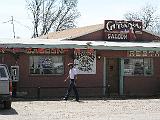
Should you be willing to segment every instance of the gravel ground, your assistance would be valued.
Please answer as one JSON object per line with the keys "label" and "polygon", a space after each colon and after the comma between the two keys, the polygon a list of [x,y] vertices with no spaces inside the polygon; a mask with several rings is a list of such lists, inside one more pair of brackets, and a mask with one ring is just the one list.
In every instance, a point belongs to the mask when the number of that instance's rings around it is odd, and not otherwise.
{"label": "gravel ground", "polygon": [[12,109],[8,110],[0,109],[0,120],[160,120],[160,99],[131,99],[129,100],[82,100],[79,102],[68,100],[70,101],[16,101],[12,103]]}

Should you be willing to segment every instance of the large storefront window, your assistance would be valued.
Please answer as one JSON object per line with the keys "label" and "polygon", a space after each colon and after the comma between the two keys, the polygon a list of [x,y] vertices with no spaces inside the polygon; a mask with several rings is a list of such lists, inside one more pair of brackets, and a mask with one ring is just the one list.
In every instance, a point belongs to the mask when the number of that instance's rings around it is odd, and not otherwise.
{"label": "large storefront window", "polygon": [[150,58],[144,58],[130,59],[132,58],[128,59],[129,58],[125,59],[124,60],[124,74],[125,76],[129,76],[140,75],[149,76],[153,74],[153,60]]}
{"label": "large storefront window", "polygon": [[45,74],[63,74],[64,72],[63,56],[30,56],[29,58],[30,70],[30,74],[40,74],[38,75]]}

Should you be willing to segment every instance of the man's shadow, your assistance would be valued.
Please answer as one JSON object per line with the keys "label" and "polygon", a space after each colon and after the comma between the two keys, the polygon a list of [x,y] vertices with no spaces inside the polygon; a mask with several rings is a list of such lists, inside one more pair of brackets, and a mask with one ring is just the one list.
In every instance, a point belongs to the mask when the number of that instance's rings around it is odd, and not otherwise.
{"label": "man's shadow", "polygon": [[9,109],[0,108],[0,115],[18,115],[17,111],[13,108]]}

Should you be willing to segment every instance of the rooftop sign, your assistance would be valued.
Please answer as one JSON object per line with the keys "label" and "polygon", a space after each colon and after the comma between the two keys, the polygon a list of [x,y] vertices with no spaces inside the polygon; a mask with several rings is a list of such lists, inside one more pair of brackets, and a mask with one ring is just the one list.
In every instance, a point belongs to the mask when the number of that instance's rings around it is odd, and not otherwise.
{"label": "rooftop sign", "polygon": [[105,38],[108,40],[136,40],[137,38],[136,34],[142,34],[142,22],[138,21],[123,21],[109,20],[105,20],[104,29],[105,34]]}

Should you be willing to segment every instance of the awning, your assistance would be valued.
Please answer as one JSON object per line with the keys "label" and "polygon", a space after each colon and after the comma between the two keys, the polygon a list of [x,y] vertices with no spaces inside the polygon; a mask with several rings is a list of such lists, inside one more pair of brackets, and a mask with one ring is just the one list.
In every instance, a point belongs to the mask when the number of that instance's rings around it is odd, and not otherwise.
{"label": "awning", "polygon": [[119,42],[101,41],[73,41],[61,39],[0,39],[0,48],[80,48],[82,49],[91,48],[99,50],[147,50],[160,51],[160,42]]}

